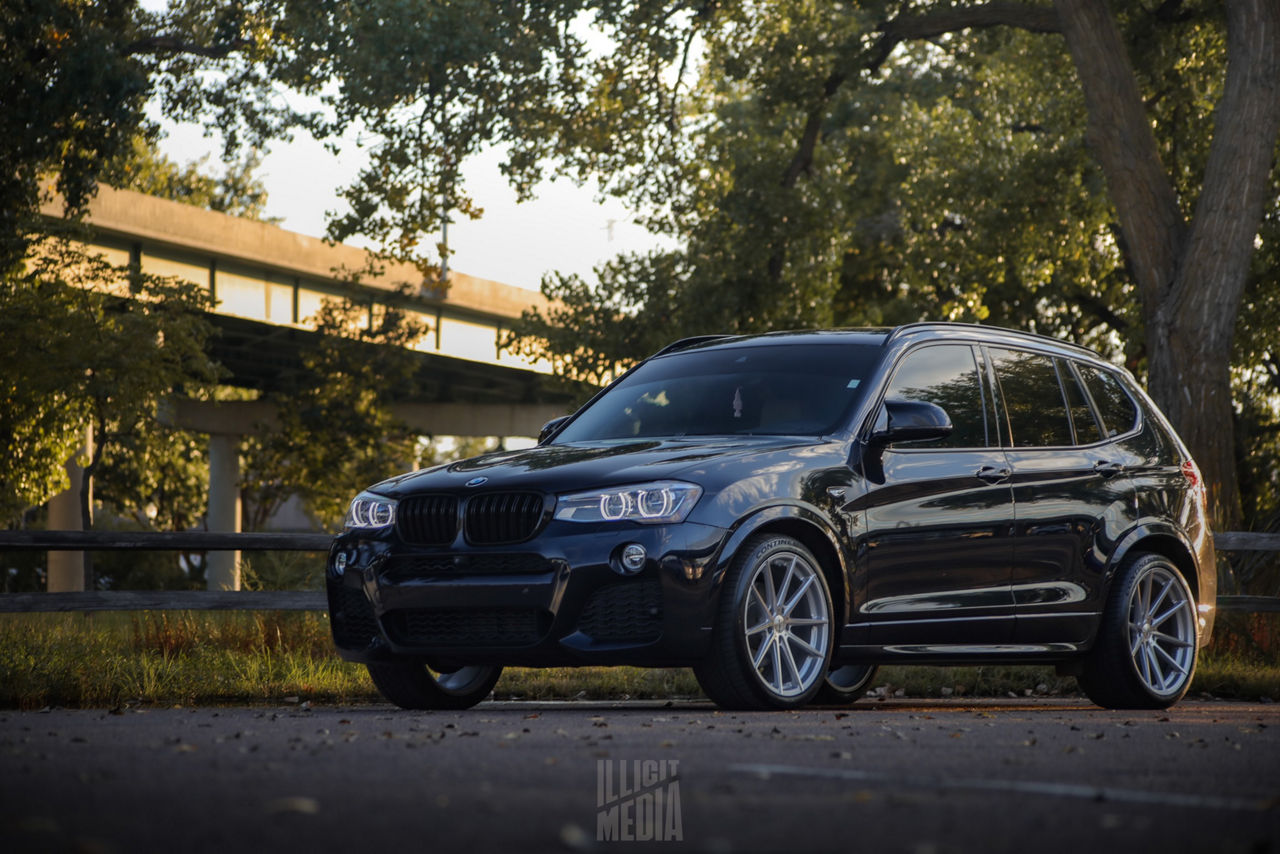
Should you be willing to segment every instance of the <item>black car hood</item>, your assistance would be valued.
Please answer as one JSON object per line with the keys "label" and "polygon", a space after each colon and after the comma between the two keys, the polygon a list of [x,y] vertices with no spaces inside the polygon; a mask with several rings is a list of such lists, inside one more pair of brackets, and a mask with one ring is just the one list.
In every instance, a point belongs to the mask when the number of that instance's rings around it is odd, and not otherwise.
{"label": "black car hood", "polygon": [[767,437],[707,437],[551,445],[515,451],[494,453],[403,475],[376,485],[372,491],[391,497],[401,497],[417,493],[460,490],[469,486],[485,489],[519,489],[555,493],[681,477],[681,473],[693,467],[705,467],[737,457],[813,443],[813,439],[771,436]]}

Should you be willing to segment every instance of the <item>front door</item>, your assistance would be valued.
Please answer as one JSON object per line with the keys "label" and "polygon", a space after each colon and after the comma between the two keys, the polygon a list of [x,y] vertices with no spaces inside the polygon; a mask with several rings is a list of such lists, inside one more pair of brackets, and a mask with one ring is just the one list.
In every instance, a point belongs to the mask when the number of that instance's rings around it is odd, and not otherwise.
{"label": "front door", "polygon": [[889,446],[872,464],[867,491],[856,503],[864,512],[865,534],[860,543],[863,560],[855,597],[859,636],[875,646],[902,645],[905,651],[929,652],[928,646],[992,645],[1007,642],[1012,636],[1014,610],[1010,585],[1013,509],[1009,464],[999,443],[990,391],[981,378],[976,351],[967,344],[937,344],[915,348],[902,357],[883,399],[919,400],[937,404],[948,413],[955,429],[943,440]]}

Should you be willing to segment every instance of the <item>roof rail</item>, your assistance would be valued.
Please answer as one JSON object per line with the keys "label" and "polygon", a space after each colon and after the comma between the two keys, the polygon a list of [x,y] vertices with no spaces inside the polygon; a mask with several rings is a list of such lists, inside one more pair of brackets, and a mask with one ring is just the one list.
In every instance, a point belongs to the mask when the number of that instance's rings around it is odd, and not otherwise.
{"label": "roof rail", "polygon": [[735,337],[728,334],[709,334],[707,335],[693,336],[678,340],[662,348],[651,356],[651,358],[682,350],[695,345],[710,341]]}
{"label": "roof rail", "polygon": [[1088,348],[1073,342],[1037,333],[997,326],[951,321],[921,321],[904,324],[892,329],[885,342],[886,345],[902,335],[914,330],[932,328],[941,329],[979,330],[1009,334],[1013,336],[1049,342],[1057,346],[1073,348],[1096,358],[1098,354]]}

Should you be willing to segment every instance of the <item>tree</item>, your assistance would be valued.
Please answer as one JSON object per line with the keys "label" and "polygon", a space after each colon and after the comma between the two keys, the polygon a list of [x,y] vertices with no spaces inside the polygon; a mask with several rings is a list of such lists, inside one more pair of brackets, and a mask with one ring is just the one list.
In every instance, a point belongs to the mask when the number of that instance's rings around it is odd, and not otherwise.
{"label": "tree", "polygon": [[74,308],[74,293],[41,273],[39,261],[30,276],[0,278],[0,358],[8,368],[0,376],[0,457],[6,462],[0,469],[0,519],[13,526],[27,508],[41,503],[68,486],[63,464],[80,448],[89,416],[74,392],[75,377],[83,372],[83,359],[90,355],[79,346],[82,340],[75,328],[66,330],[67,335],[50,340],[48,320],[54,317],[75,323],[80,317]]}
{"label": "tree", "polygon": [[262,425],[244,441],[242,479],[248,530],[258,530],[294,495],[300,496],[327,531],[340,526],[354,484],[371,484],[411,468],[418,457],[418,437],[390,414],[392,397],[412,390],[416,365],[411,346],[426,330],[395,305],[383,308],[371,319],[368,306],[348,300],[327,300],[315,317],[316,335],[303,353],[303,368],[263,398],[276,405],[276,423]]}
{"label": "tree", "polygon": [[[70,212],[79,211],[106,163],[146,124],[141,107],[150,96],[175,118],[201,121],[221,133],[230,153],[302,127],[324,139],[357,128],[371,157],[330,226],[331,237],[370,236],[385,255],[416,261],[429,281],[448,247],[430,245],[451,212],[479,213],[457,176],[462,159],[489,144],[507,145],[505,170],[522,193],[545,171],[591,179],[643,208],[648,224],[683,238],[681,252],[620,261],[606,270],[595,307],[584,284],[553,280],[588,316],[622,312],[639,322],[618,324],[627,348],[694,324],[719,331],[913,315],[1013,321],[1111,346],[1123,336],[1130,365],[1146,369],[1153,393],[1191,445],[1228,526],[1240,519],[1232,465],[1230,371],[1234,325],[1268,194],[1280,117],[1277,5],[1271,0],[1174,0],[1109,7],[1104,0],[992,0],[988,2],[701,0],[536,3],[507,0],[319,2],[184,0],[161,15],[141,12],[130,2],[82,4],[69,0],[22,0],[3,19],[7,150],[0,161],[0,203],[6,267],[24,254],[44,172],[55,170]],[[986,170],[1001,203],[930,206],[979,176],[989,154],[1026,176],[1038,161],[1048,184],[1071,200],[1069,222],[1054,222],[1034,197],[1009,193],[995,168]],[[956,152],[960,160],[906,161],[888,128]],[[985,83],[1013,91],[1024,115],[1012,116],[976,84],[1001,56],[1007,69]],[[281,88],[320,97],[325,110],[304,115],[275,95]],[[1020,237],[1011,209],[1025,212],[1049,231]],[[590,358],[589,372],[643,353],[616,350]],[[560,334],[535,319],[531,338],[560,348]],[[952,258],[958,251],[978,281],[963,281]],[[928,134],[939,117],[957,134]],[[1033,76],[1008,58],[1029,55]],[[557,352],[586,354],[571,342]]]}
{"label": "tree", "polygon": [[209,328],[201,313],[210,307],[208,294],[194,285],[145,275],[109,264],[64,235],[37,243],[26,263],[0,280],[0,335],[6,367],[0,411],[0,453],[6,462],[0,477],[0,511],[11,522],[27,507],[41,503],[67,486],[63,463],[78,449],[87,425],[93,429],[94,447],[84,464],[86,485],[81,495],[81,509],[86,529],[91,521],[88,484],[103,459],[120,442],[133,442],[155,422],[159,401],[175,389],[197,394],[210,388],[218,373],[204,350]]}
{"label": "tree", "polygon": [[[165,16],[140,11],[131,0],[18,0],[0,6],[0,78],[3,88],[0,128],[6,143],[0,150],[0,319],[6,368],[0,428],[0,452],[5,462],[0,479],[0,512],[11,525],[27,506],[40,503],[65,486],[64,461],[80,446],[87,424],[96,427],[96,449],[84,462],[92,474],[120,440],[135,440],[141,425],[152,420],[158,397],[176,385],[193,392],[211,381],[214,370],[202,348],[207,329],[200,315],[209,302],[196,288],[114,267],[80,249],[85,233],[77,227],[102,175],[121,163],[137,161],[136,141],[155,132],[144,113],[148,97],[162,94],[175,109],[199,107],[232,131],[245,124],[255,132],[240,135],[251,142],[289,123],[291,114],[266,99],[222,97],[231,89],[246,97],[267,91],[266,82],[244,63],[226,62],[223,87],[201,91],[198,65],[252,52],[252,42],[235,22],[236,10],[196,2]],[[57,198],[67,219],[56,223],[44,217],[41,206]],[[233,170],[227,190],[246,184],[247,170]],[[190,170],[171,186],[196,178]],[[81,513],[89,516],[87,487]]]}
{"label": "tree", "polygon": [[1228,62],[1222,95],[1215,110],[1213,134],[1201,189],[1190,217],[1184,212],[1193,202],[1180,199],[1157,150],[1144,103],[1113,18],[1101,0],[1058,0],[1057,6],[1088,104],[1091,143],[1105,171],[1141,300],[1148,344],[1148,381],[1152,393],[1191,447],[1211,486],[1217,516],[1229,527],[1241,520],[1235,469],[1230,364],[1236,320],[1267,198],[1280,130],[1280,6],[1268,0],[1233,0],[1227,3]]}
{"label": "tree", "polygon": [[5,80],[0,129],[6,144],[0,148],[0,271],[9,271],[22,261],[35,237],[42,231],[40,205],[49,192],[42,182],[48,173],[55,173],[56,187],[70,213],[81,211],[93,194],[100,165],[124,148],[138,128],[146,95],[146,74],[118,49],[132,28],[131,4],[116,2],[90,4],[52,0],[29,0],[0,6],[0,80]]}
{"label": "tree", "polygon": [[[683,280],[656,285],[652,327],[690,290],[708,329],[761,329],[779,320],[808,324],[830,316],[820,306],[839,299],[838,278],[858,271],[857,245],[837,237],[833,252],[819,245],[839,231],[822,226],[822,217],[845,225],[858,220],[830,194],[830,186],[920,187],[916,180],[894,181],[894,168],[918,175],[917,163],[893,160],[879,177],[849,166],[838,147],[852,141],[869,146],[880,112],[867,104],[891,93],[927,105],[930,90],[964,83],[967,55],[999,46],[1002,31],[1030,32],[1071,56],[1078,112],[1064,126],[1013,117],[1040,141],[1021,157],[1041,158],[1057,136],[1064,154],[1046,180],[1093,180],[1071,153],[1074,126],[1087,122],[1087,141],[1105,184],[1114,226],[1111,235],[1096,228],[1096,204],[1075,234],[1057,231],[1092,259],[1094,281],[1104,282],[1112,256],[1122,260],[1119,285],[1078,295],[1105,329],[1070,328],[1071,266],[1053,271],[1045,288],[1005,318],[1029,312],[1044,328],[1100,338],[1119,332],[1138,343],[1130,364],[1145,366],[1153,394],[1188,442],[1211,485],[1218,518],[1229,527],[1241,519],[1233,446],[1230,368],[1236,319],[1264,209],[1277,201],[1269,192],[1280,122],[1280,8],[1266,0],[1231,0],[1224,21],[1216,4],[1170,1],[1155,8],[1133,7],[1118,16],[1101,0],[1060,0],[1053,5],[996,2],[919,6],[911,3],[803,4],[781,1],[760,7],[720,3],[674,21],[663,31],[706,41],[705,72],[684,113],[662,108],[659,86],[621,67],[615,87],[653,92],[653,97],[605,105],[598,120],[626,128],[647,118],[648,132],[625,139],[622,153],[588,140],[575,153],[584,168],[622,161],[614,188],[660,209],[658,221],[688,238]],[[952,266],[951,237],[997,222],[958,218],[921,229],[902,216],[910,211],[909,196],[902,205],[881,207],[890,239],[880,245],[906,262],[925,243],[938,249],[905,275],[899,292],[947,316],[971,319],[1000,318],[986,302],[992,273],[949,294],[939,289]],[[572,299],[561,319],[584,319],[625,293],[639,301],[611,307],[645,317],[648,289],[612,284],[626,265],[605,269],[601,300],[576,310]],[[970,156],[940,171],[961,183],[982,170],[983,133],[1011,131],[979,119],[970,133]],[[1197,38],[1203,51],[1158,68],[1171,43]],[[531,317],[532,345],[561,346],[547,318]],[[1059,76],[1040,78],[1046,106],[1072,97]],[[1171,100],[1192,119],[1152,128],[1152,116],[1164,118]],[[1135,315],[1114,299],[1131,286],[1141,307]],[[970,192],[1002,192],[999,176]],[[877,229],[874,218],[854,230],[865,239]],[[693,188],[683,196],[661,198],[674,185]],[[1132,48],[1144,43],[1161,49],[1140,57]],[[575,296],[553,279],[547,293]],[[664,167],[649,168],[663,151],[673,153]],[[668,105],[683,81],[665,85]],[[1139,75],[1134,60],[1145,71],[1165,71],[1169,77]],[[633,64],[643,72],[662,56]],[[663,144],[659,130],[678,136]]]}
{"label": "tree", "polygon": [[282,134],[304,119],[274,97],[273,84],[262,68],[265,33],[247,5],[206,0],[188,0],[159,15],[140,10],[135,0],[14,0],[0,7],[0,80],[4,81],[0,129],[6,144],[0,150],[0,272],[12,271],[47,230],[40,208],[56,190],[69,220],[81,217],[107,165],[130,152],[137,135],[155,132],[144,111],[149,98],[158,98],[167,114],[177,118],[203,118],[222,130],[229,154]]}

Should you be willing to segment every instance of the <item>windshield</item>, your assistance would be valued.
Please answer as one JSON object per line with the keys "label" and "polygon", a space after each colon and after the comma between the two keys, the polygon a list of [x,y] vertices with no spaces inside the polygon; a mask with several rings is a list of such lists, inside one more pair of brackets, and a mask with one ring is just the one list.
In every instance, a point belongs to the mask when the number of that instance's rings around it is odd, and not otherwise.
{"label": "windshield", "polygon": [[653,359],[628,376],[585,410],[555,438],[555,444],[612,439],[679,437],[690,435],[824,435],[841,427],[862,392],[863,382],[883,351],[880,346],[860,343],[838,344],[827,343],[724,348],[687,351]]}

